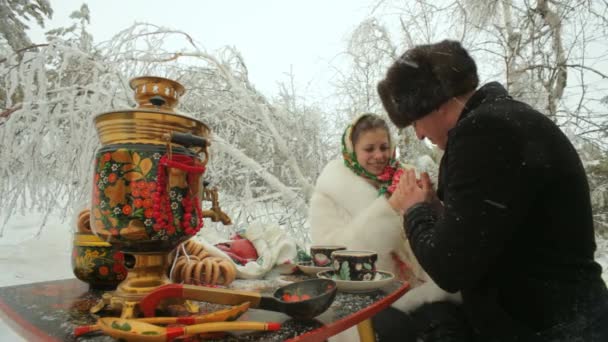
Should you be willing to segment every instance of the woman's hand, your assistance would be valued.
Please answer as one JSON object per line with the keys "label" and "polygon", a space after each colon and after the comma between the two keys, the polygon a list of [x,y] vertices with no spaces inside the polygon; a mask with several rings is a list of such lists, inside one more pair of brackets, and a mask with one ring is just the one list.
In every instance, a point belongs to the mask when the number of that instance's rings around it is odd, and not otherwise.
{"label": "woman's hand", "polygon": [[438,201],[431,181],[427,172],[422,172],[420,180],[416,179],[415,171],[411,169],[405,171],[401,177],[396,189],[388,200],[390,205],[398,212],[404,214],[409,208],[418,203],[425,202],[432,203]]}
{"label": "woman's hand", "polygon": [[388,200],[388,202],[394,210],[400,214],[400,215],[404,215],[405,211],[402,208],[403,204],[406,200],[406,196],[400,188],[399,185],[403,181],[404,175],[403,175],[398,183],[396,188],[393,192]]}

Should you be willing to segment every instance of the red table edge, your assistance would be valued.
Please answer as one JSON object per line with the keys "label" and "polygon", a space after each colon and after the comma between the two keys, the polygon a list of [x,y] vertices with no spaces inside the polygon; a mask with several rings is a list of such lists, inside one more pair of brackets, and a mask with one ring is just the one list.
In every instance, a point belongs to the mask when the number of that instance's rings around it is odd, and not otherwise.
{"label": "red table edge", "polygon": [[28,341],[60,342],[61,341],[52,337],[23,318],[1,299],[0,300],[0,317],[6,324],[12,328],[17,335],[19,335]]}
{"label": "red table edge", "polygon": [[320,340],[324,340],[341,332],[363,321],[372,317],[379,312],[387,307],[394,302],[408,291],[410,286],[409,282],[405,282],[402,286],[381,300],[357,312],[322,327],[287,340],[284,341],[288,342],[317,342]]}

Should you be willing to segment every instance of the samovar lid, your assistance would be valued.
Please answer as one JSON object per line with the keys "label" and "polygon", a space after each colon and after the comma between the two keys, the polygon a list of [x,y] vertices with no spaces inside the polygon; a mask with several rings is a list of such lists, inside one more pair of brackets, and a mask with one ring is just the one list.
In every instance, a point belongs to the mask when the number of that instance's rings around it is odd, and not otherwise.
{"label": "samovar lid", "polygon": [[94,116],[95,122],[99,117],[114,113],[123,113],[136,112],[151,113],[166,114],[179,117],[190,120],[202,125],[206,126],[203,122],[185,113],[178,112],[174,109],[178,102],[180,97],[185,93],[185,89],[179,82],[166,78],[155,76],[142,76],[130,80],[129,85],[134,91],[134,97],[138,105],[134,108],[114,110],[100,113]]}
{"label": "samovar lid", "polygon": [[208,138],[210,134],[210,128],[201,121],[186,114],[176,112],[174,108],[185,91],[184,87],[176,81],[160,77],[150,76],[145,76],[132,79],[129,84],[134,91],[134,97],[139,105],[134,108],[110,111],[94,115],[94,123],[102,145],[117,144],[132,144],[136,143],[153,144],[165,144],[167,134],[179,133],[192,134],[199,137]]}

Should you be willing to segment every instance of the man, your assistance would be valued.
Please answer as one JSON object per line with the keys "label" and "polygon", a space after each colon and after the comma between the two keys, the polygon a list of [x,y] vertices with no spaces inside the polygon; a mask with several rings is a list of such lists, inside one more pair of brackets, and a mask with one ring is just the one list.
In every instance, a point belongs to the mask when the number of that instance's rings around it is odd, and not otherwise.
{"label": "man", "polygon": [[391,120],[399,127],[413,126],[419,139],[427,138],[445,152],[440,163],[438,190],[436,194],[427,174],[422,173],[419,187],[413,170],[403,175],[396,191],[402,200],[392,206],[405,214],[405,229],[412,248],[421,265],[439,286],[450,292],[462,291],[463,300],[462,309],[478,341],[608,341],[608,292],[601,276],[601,267],[594,261],[595,241],[588,183],[580,158],[569,140],[551,120],[526,104],[512,99],[499,83],[489,83],[479,88],[476,63],[458,42],[446,40],[435,44],[417,46],[409,50],[389,68],[385,79],[378,84],[378,92]]}

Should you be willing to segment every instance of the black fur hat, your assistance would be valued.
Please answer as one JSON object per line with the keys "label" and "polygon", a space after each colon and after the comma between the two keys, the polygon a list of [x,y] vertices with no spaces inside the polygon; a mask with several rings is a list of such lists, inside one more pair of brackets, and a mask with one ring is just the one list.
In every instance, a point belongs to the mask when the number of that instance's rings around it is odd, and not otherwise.
{"label": "black fur hat", "polygon": [[408,50],[388,69],[385,79],[378,83],[377,89],[385,109],[393,123],[399,127],[405,127],[440,107],[444,103],[450,99],[467,93],[477,88],[479,82],[475,63],[466,50],[456,41],[445,40],[438,43],[426,45],[418,45]]}

